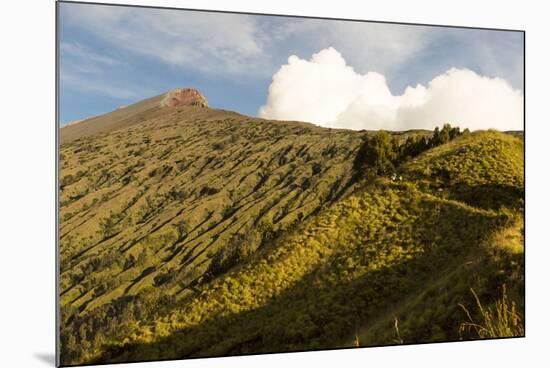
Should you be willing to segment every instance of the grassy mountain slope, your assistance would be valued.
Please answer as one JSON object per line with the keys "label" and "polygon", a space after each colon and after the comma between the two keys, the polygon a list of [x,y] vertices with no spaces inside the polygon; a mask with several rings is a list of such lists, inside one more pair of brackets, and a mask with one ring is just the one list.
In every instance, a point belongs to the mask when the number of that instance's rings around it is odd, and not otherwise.
{"label": "grassy mountain slope", "polygon": [[[98,361],[117,361],[282,351],[366,345],[455,340],[460,338],[459,327],[465,316],[458,304],[474,305],[468,289],[474,288],[485,302],[497,299],[500,285],[507,283],[515,299],[520,300],[523,293],[523,216],[513,209],[486,210],[422,191],[420,182],[410,181],[398,183],[385,179],[365,184],[351,195],[336,203],[256,255],[253,259],[198,290],[197,295],[153,322],[131,330],[130,337],[112,345]],[[510,141],[500,133],[477,133],[440,148],[451,156],[460,155],[462,150],[497,142],[505,147]],[[425,167],[435,168],[438,164],[437,155],[430,151],[418,160]],[[400,321],[400,333],[397,337],[393,326],[396,318]],[[482,162],[486,157],[471,154],[470,159]],[[461,160],[465,169],[471,161]],[[414,164],[404,172],[414,172]],[[502,177],[495,171],[494,180]]]}
{"label": "grassy mountain slope", "polygon": [[[475,132],[428,151],[398,168],[402,182],[382,177],[353,184],[353,160],[364,133],[324,129],[301,123],[269,122],[219,110],[186,107],[159,110],[137,125],[84,137],[62,145],[61,262],[62,347],[66,364],[235,354],[458,339],[460,323],[466,319],[458,304],[474,307],[469,288],[474,288],[484,303],[495,302],[501,284],[507,283],[511,299],[523,300],[523,142],[518,138],[498,132]],[[393,326],[399,320],[399,336]]]}
{"label": "grassy mountain slope", "polygon": [[507,206],[522,208],[524,204],[523,200],[524,186],[524,172],[523,141],[512,136],[493,131],[469,135],[467,141],[460,139],[451,142],[446,145],[435,148],[404,166],[407,180],[420,180],[425,191],[439,191],[438,195],[459,200],[484,208]]}
{"label": "grassy mountain slope", "polygon": [[[270,122],[242,116],[231,112],[197,107],[165,108],[138,114],[131,119],[146,121],[113,131],[110,126],[94,134],[80,137],[61,146],[60,242],[61,262],[60,290],[63,319],[67,331],[71,331],[73,321],[112,307],[114,303],[133,298],[144,304],[154,304],[160,299],[173,302],[194,293],[194,287],[223,272],[238,260],[245,259],[263,244],[343,195],[351,179],[353,155],[362,138],[354,132],[322,129],[306,123]],[[246,249],[236,249],[235,244],[246,243]]]}
{"label": "grassy mountain slope", "polygon": [[342,194],[351,176],[350,158],[361,138],[347,132],[327,132],[313,126],[240,120],[233,115],[196,108],[187,108],[176,111],[169,110],[135,129],[125,129],[78,140],[62,146],[61,211],[61,276],[62,304],[84,311],[98,306],[122,295],[133,295],[145,288],[163,285],[163,293],[185,293],[189,284],[207,270],[211,259],[222,246],[241,237],[247,241],[252,253],[267,238],[309,215]]}

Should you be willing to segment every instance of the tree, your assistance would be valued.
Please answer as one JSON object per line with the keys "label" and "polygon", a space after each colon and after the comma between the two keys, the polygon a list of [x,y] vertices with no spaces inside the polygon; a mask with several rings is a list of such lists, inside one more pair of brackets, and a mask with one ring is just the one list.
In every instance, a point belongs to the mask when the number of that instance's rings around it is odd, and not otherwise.
{"label": "tree", "polygon": [[237,210],[237,209],[235,204],[225,205],[222,211],[222,219],[224,220],[230,218]]}
{"label": "tree", "polygon": [[249,257],[254,251],[251,247],[250,243],[243,234],[237,233],[232,235],[227,244],[221,248],[214,254],[206,272],[208,278],[212,278],[222,274],[231,268]]}
{"label": "tree", "polygon": [[260,240],[261,244],[262,244],[275,238],[276,236],[276,231],[275,231],[273,223],[269,219],[265,218],[258,224],[257,229],[260,235]]}
{"label": "tree", "polygon": [[399,162],[403,162],[412,157],[418,156],[420,154],[425,151],[429,148],[429,144],[426,138],[422,136],[409,136],[404,144],[400,146],[399,153]]}
{"label": "tree", "polygon": [[441,140],[439,127],[436,126],[432,137],[429,143],[430,148],[440,145]]}
{"label": "tree", "polygon": [[439,144],[444,144],[446,143],[450,140],[450,136],[452,128],[451,128],[450,124],[444,124],[444,125],[440,133],[440,140]]}
{"label": "tree", "polygon": [[136,262],[136,260],[132,253],[125,260],[123,268],[123,270],[126,270],[130,268],[135,266]]}
{"label": "tree", "polygon": [[354,165],[361,175],[384,175],[389,173],[395,169],[394,163],[397,161],[398,155],[398,144],[397,140],[392,138],[387,132],[381,131],[373,136],[367,137],[359,150],[355,160]]}
{"label": "tree", "polygon": [[[408,136],[405,142],[401,145],[398,139],[383,131],[371,136],[366,136],[356,155],[354,163],[354,169],[356,172],[357,178],[380,175],[388,175],[395,172],[396,168],[403,162],[411,158],[419,155],[429,149],[446,143],[454,139],[462,134],[459,127],[453,127],[449,124],[444,124],[443,128],[436,127],[431,138],[420,136]],[[464,133],[470,132],[465,129]]]}

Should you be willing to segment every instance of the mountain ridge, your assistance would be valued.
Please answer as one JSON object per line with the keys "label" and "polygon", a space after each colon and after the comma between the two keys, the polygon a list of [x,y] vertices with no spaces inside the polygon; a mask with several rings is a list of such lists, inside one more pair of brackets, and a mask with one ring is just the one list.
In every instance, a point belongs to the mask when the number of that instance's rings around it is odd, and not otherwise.
{"label": "mountain ridge", "polygon": [[205,96],[201,92],[194,88],[177,88],[155,96],[144,99],[129,105],[121,106],[114,110],[106,113],[83,119],[78,120],[61,127],[60,132],[60,140],[61,144],[69,142],[82,137],[88,136],[123,128],[133,125],[146,120],[148,116],[163,108],[172,108],[190,106],[194,106],[202,108],[208,108],[208,102]]}
{"label": "mountain ridge", "polygon": [[[473,337],[459,334],[460,323],[464,318],[457,305],[476,306],[468,295],[471,286],[487,304],[496,301],[498,288],[505,282],[521,310],[523,237],[523,140],[501,132],[476,132],[460,136],[406,160],[387,173],[361,179],[354,164],[359,149],[375,132],[329,129],[302,122],[271,121],[200,106],[160,107],[164,94],[86,122],[88,128],[70,132],[60,146],[60,280],[62,320],[61,342],[64,364],[147,360],[200,356],[212,356],[352,346],[394,345],[393,316],[400,320],[402,340],[409,342],[445,341]],[[395,144],[433,136],[429,131],[391,132]]]}

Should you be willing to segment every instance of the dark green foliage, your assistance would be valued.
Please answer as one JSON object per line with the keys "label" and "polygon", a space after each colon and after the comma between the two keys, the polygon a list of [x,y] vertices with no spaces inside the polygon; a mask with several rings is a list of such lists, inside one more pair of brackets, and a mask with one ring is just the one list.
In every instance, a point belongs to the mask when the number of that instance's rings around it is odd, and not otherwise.
{"label": "dark green foliage", "polygon": [[235,204],[225,205],[224,207],[221,214],[223,219],[226,219],[231,217],[237,210]]}
{"label": "dark green foliage", "polygon": [[219,192],[219,189],[212,187],[208,186],[204,186],[200,191],[200,196],[213,195]]}
{"label": "dark green foliage", "polygon": [[400,147],[400,151],[399,155],[401,161],[406,161],[406,160],[419,155],[430,147],[430,141],[428,137],[417,135],[419,136],[409,136],[404,144]]}
{"label": "dark green foliage", "polygon": [[173,166],[169,165],[163,165],[162,167],[156,168],[152,170],[148,173],[149,178],[158,177],[162,179],[172,172],[173,168]]}
{"label": "dark green foliage", "polygon": [[176,229],[177,235],[177,237],[176,241],[180,241],[186,237],[189,232],[189,226],[186,220],[181,220],[172,226]]}
{"label": "dark green foliage", "polygon": [[264,219],[258,224],[257,229],[260,235],[261,243],[264,243],[269,241],[275,238],[276,234],[273,223],[267,219]]}
{"label": "dark green foliage", "polygon": [[168,271],[169,272],[162,273],[154,277],[154,285],[158,287],[172,280],[174,276],[172,272]]}
{"label": "dark green foliage", "polygon": [[460,128],[456,127],[453,127],[449,124],[444,124],[440,132],[439,127],[435,128],[433,135],[429,143],[429,148],[435,147],[448,142],[454,139],[460,135]]}
{"label": "dark green foliage", "polygon": [[364,177],[372,177],[378,175],[389,175],[395,172],[398,166],[409,159],[417,156],[429,149],[446,143],[456,138],[461,135],[460,128],[445,124],[441,131],[436,127],[431,138],[421,135],[416,136],[412,135],[408,136],[404,143],[400,143],[398,138],[384,131],[380,131],[374,135],[369,135],[365,136],[364,141],[357,152],[354,163],[354,168],[359,178]]}
{"label": "dark green foliage", "polygon": [[64,187],[73,183],[75,179],[74,180],[74,176],[69,174],[69,175],[64,176],[61,180],[60,186],[62,191]]}
{"label": "dark green foliage", "polygon": [[77,182],[87,174],[87,172],[82,170],[79,170],[75,175],[69,174],[62,177],[60,181],[60,188],[62,191],[66,187]]}
{"label": "dark green foliage", "polygon": [[247,242],[247,238],[241,234],[234,234],[229,241],[227,245],[216,252],[210,263],[206,273],[208,278],[211,279],[224,273],[236,265],[243,261],[252,254],[254,250],[251,248],[250,243]]}
{"label": "dark green foliage", "polygon": [[179,190],[175,188],[171,188],[167,195],[170,200],[176,200],[181,201],[185,199],[188,195],[185,191]]}
{"label": "dark green foliage", "polygon": [[366,137],[365,141],[358,151],[354,164],[356,170],[363,173],[376,175],[383,175],[390,174],[395,168],[395,164],[398,158],[398,144],[396,138],[392,138],[387,132],[381,131],[375,135]]}
{"label": "dark green foliage", "polygon": [[312,166],[312,174],[315,175],[319,174],[323,169],[323,167],[321,163],[315,162]]}
{"label": "dark green foliage", "polygon": [[125,259],[124,263],[123,270],[126,270],[130,268],[135,266],[136,262],[136,260],[132,253]]}
{"label": "dark green foliage", "polygon": [[221,142],[217,142],[213,144],[212,147],[213,150],[223,150],[225,148],[225,144]]}
{"label": "dark green foliage", "polygon": [[60,337],[63,354],[61,356],[61,363],[66,364],[83,359],[90,348],[95,345],[101,345],[105,337],[114,333],[123,333],[129,330],[125,327],[129,323],[157,318],[175,305],[175,299],[170,295],[152,295],[145,299],[138,296],[124,296],[116,299],[111,303],[95,309],[90,313],[83,315],[79,315],[66,309],[62,310],[62,324]]}
{"label": "dark green foliage", "polygon": [[109,216],[101,220],[99,224],[99,229],[97,232],[102,239],[109,238],[116,234],[118,230],[117,226],[124,217],[124,214],[117,214],[111,212]]}

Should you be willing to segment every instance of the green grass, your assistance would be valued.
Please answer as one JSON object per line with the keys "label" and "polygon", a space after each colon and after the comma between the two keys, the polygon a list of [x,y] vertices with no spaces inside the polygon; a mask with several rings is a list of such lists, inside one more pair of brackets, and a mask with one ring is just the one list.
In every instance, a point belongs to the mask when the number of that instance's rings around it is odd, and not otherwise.
{"label": "green grass", "polygon": [[513,312],[519,327],[523,309],[523,141],[500,132],[474,132],[432,149],[396,168],[403,181],[382,177],[353,183],[353,161],[363,133],[323,129],[304,124],[260,121],[217,111],[172,110],[125,129],[79,139],[63,145],[61,211],[61,252],[62,358],[64,364],[142,360],[378,345],[478,338],[479,330],[465,328],[465,322],[487,327],[487,315],[464,314],[486,304],[492,321],[499,320],[503,303],[499,287],[508,284],[508,296],[516,302]]}
{"label": "green grass", "polygon": [[437,195],[459,200],[480,207],[489,208],[510,207],[523,208],[524,178],[523,169],[524,165],[523,148],[523,140],[513,136],[494,131],[486,131],[472,133],[458,138],[445,145],[435,148],[412,160],[408,163],[402,169],[407,180],[421,182],[424,190],[429,191]]}

